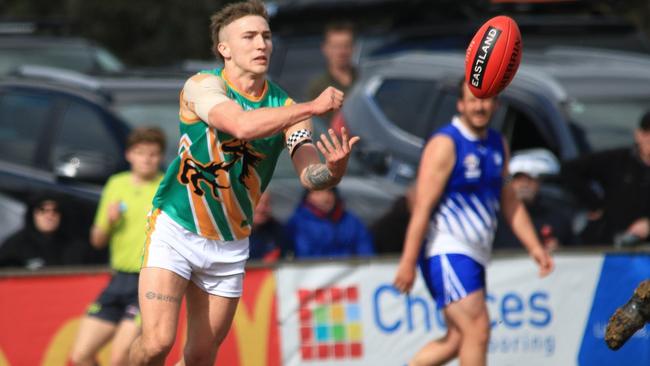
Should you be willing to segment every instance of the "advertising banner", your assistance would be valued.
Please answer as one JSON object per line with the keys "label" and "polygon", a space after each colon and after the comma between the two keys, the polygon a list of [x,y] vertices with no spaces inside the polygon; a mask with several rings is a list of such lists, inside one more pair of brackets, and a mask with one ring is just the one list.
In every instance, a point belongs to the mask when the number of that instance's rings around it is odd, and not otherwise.
{"label": "advertising banner", "polygon": [[[391,286],[397,265],[390,263],[342,264],[335,263],[318,265],[297,265],[281,267],[277,272],[279,311],[278,317],[281,324],[282,352],[283,365],[406,365],[411,356],[427,342],[445,334],[444,318],[427,292],[419,275],[412,292],[408,297],[400,294]],[[601,337],[595,345],[583,340],[586,328],[594,308],[601,308],[594,299],[603,264],[603,255],[556,255],[556,271],[547,278],[539,279],[535,264],[527,257],[495,260],[488,268],[487,302],[492,326],[487,363],[497,365],[608,365],[625,364],[625,357],[609,351],[614,362],[604,362],[593,357],[578,361],[578,351],[586,347],[585,353],[598,349],[607,349]],[[599,311],[605,322],[614,309],[623,302],[602,298],[607,304],[607,311]],[[627,288],[621,291],[628,298],[632,291]],[[636,278],[626,283],[635,285]],[[650,347],[646,340],[645,351]]]}
{"label": "advertising banner", "polygon": [[[70,352],[76,336],[81,316],[108,283],[109,275],[103,273],[47,276],[8,277],[0,278],[0,366],[42,365],[47,366],[67,366]],[[219,352],[217,364],[224,365],[258,366],[267,365],[273,366],[280,365],[280,356],[277,323],[275,316],[276,309],[275,296],[275,281],[272,271],[265,269],[251,269],[245,274],[244,293],[241,299],[233,322],[233,326]],[[176,343],[167,360],[167,365],[173,365],[180,358],[185,337],[185,310],[183,306]],[[101,365],[109,365],[110,344],[101,351],[98,359]]]}
{"label": "advertising banner", "polygon": [[[13,277],[0,278],[0,366],[40,365],[55,366],[65,366],[75,338],[81,316],[108,282],[109,274],[98,274]],[[106,351],[100,357],[108,360]]]}
{"label": "advertising banner", "polygon": [[634,334],[621,349],[614,352],[605,346],[604,337],[607,322],[616,309],[627,302],[640,282],[650,278],[650,253],[640,254],[611,254],[606,256],[604,261],[587,321],[579,352],[579,365],[650,365],[650,324],[646,323],[645,327]]}

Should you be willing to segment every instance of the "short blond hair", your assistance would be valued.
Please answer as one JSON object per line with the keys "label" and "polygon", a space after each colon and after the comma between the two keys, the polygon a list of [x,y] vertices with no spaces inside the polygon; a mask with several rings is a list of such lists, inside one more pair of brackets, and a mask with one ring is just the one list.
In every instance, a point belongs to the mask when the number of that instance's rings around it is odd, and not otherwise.
{"label": "short blond hair", "polygon": [[212,41],[212,51],[218,58],[224,61],[223,57],[218,50],[218,44],[220,43],[219,34],[222,29],[229,24],[237,20],[246,16],[253,15],[263,17],[268,23],[269,19],[267,11],[263,3],[258,0],[249,0],[249,1],[234,3],[227,6],[212,15],[210,28]]}

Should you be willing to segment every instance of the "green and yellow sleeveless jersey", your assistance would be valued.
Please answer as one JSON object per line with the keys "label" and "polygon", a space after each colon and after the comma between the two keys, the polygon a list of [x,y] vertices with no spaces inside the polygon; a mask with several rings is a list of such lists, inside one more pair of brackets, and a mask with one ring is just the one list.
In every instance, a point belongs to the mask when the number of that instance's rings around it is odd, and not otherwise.
{"label": "green and yellow sleeveless jersey", "polygon": [[205,122],[210,108],[227,98],[236,102],[245,110],[288,105],[294,103],[280,87],[269,81],[265,82],[264,91],[258,99],[237,90],[229,81],[221,68],[197,73],[187,81],[180,96],[180,131],[179,154],[170,165],[153,201],[154,208],[159,208],[186,229],[207,238],[228,241],[243,239],[250,235],[254,208],[272,176],[279,155],[284,147],[284,137],[282,133],[265,138],[249,141],[244,141],[211,127]]}

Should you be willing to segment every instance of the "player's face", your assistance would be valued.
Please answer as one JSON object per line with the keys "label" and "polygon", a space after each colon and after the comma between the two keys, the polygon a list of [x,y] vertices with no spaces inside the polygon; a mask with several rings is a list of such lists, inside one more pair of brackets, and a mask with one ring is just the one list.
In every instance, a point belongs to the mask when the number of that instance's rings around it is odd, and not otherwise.
{"label": "player's face", "polygon": [[330,65],[335,68],[349,67],[351,64],[352,56],[354,49],[354,37],[350,31],[328,31],[325,41],[323,45],[322,50]]}
{"label": "player's face", "polygon": [[496,98],[491,98],[479,99],[472,94],[467,85],[464,85],[463,97],[457,101],[457,108],[460,114],[461,119],[472,129],[478,132],[483,131],[487,128],[491,118],[497,106]]}
{"label": "player's face", "polygon": [[224,28],[222,41],[218,47],[226,62],[230,61],[242,71],[251,73],[257,75],[265,74],[268,69],[272,48],[271,32],[268,24],[266,20],[259,16],[250,15],[238,19],[229,24]]}
{"label": "player's face", "polygon": [[161,161],[162,161],[162,152],[159,145],[155,143],[138,143],[134,145],[127,151],[126,156],[127,161],[130,163],[133,174],[142,179],[149,179],[153,177],[158,173]]}

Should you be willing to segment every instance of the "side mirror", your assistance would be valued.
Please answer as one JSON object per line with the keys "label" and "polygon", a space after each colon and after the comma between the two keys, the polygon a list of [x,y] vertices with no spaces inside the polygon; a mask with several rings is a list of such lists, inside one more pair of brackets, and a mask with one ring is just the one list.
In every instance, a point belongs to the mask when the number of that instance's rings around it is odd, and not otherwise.
{"label": "side mirror", "polygon": [[63,154],[55,160],[54,169],[57,178],[90,183],[103,184],[108,178],[112,174],[118,169],[118,163],[115,158],[102,153],[86,151],[74,151]]}

